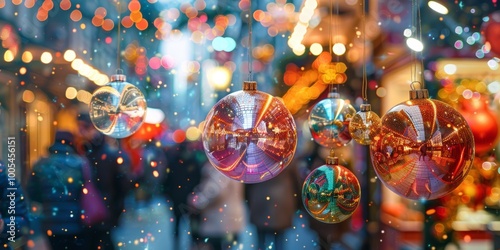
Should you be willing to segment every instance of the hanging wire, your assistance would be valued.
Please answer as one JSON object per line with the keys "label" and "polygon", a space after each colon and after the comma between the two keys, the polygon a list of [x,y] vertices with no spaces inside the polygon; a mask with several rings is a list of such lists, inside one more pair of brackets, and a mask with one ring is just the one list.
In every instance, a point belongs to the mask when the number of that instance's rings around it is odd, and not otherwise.
{"label": "hanging wire", "polygon": [[[411,68],[411,82],[410,86],[413,91],[415,88],[414,84],[419,83],[421,89],[425,89],[423,70],[424,72],[424,68],[422,52],[417,52],[411,49],[411,60],[413,64]],[[419,0],[412,0],[412,36],[417,39],[421,44],[422,42],[421,20],[420,7]]]}
{"label": "hanging wire", "polygon": [[[332,45],[333,47],[332,40],[333,34],[332,30],[333,22],[333,0],[330,0],[330,12],[329,19],[330,17],[329,30],[329,40],[328,38],[329,44],[329,52],[331,59],[332,62],[333,60],[333,56]],[[329,88],[329,92],[333,92],[337,89],[333,87],[333,84],[330,84]]]}
{"label": "hanging wire", "polygon": [[[414,61],[415,61],[416,57],[416,54],[414,50],[410,48],[411,55],[410,60],[411,58],[411,63],[413,64],[411,68],[411,86],[413,90],[413,83],[417,80],[416,77],[416,73],[417,67]],[[416,0],[412,0],[412,4],[411,9],[412,13],[411,14],[411,28],[412,36],[417,32],[415,22],[416,24],[415,18],[416,20],[416,13],[415,15],[416,8],[415,6]]]}
{"label": "hanging wire", "polygon": [[[338,35],[339,19],[339,1],[336,1],[336,17],[337,17],[335,21],[335,27],[337,28],[335,32],[335,38],[337,38],[339,34]],[[334,88],[334,90],[335,92],[340,91],[340,86],[343,84],[338,84],[339,86]],[[340,61],[340,56],[338,55],[336,55],[336,62],[339,63]]]}
{"label": "hanging wire", "polygon": [[332,35],[333,17],[333,0],[330,0],[330,17],[329,34],[329,53],[332,59],[333,59],[332,46],[333,46],[332,41]]}
{"label": "hanging wire", "polygon": [[249,32],[248,50],[247,57],[248,55],[248,81],[252,81],[253,62],[252,57],[252,13],[252,2],[253,1],[249,0],[249,4],[248,19]]}
{"label": "hanging wire", "polygon": [[367,88],[368,82],[367,82],[366,61],[366,23],[365,25],[366,19],[366,14],[365,10],[366,6],[365,1],[367,0],[363,0],[362,3],[362,27],[363,53],[362,58],[363,62],[362,73],[362,98],[365,103],[367,102]]}
{"label": "hanging wire", "polygon": [[121,68],[121,61],[120,50],[121,36],[120,38],[121,32],[121,6],[120,1],[117,1],[118,18],[117,41],[117,66],[116,73],[118,74],[122,74],[123,72],[123,70]]}
{"label": "hanging wire", "polygon": [[[419,40],[423,45],[422,35],[421,18],[420,3],[419,5],[420,0],[416,0],[417,2],[417,18],[418,32],[417,32],[419,39]],[[420,57],[419,55],[420,63],[420,75],[421,85],[421,89],[425,89],[424,72],[423,52],[422,50],[420,53],[419,51]]]}

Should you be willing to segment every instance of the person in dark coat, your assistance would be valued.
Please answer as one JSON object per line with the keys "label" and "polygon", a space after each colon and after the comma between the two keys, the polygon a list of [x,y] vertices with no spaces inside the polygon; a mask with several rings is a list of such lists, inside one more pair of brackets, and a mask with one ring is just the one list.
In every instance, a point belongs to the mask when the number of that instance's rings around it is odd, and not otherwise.
{"label": "person in dark coat", "polygon": [[23,235],[29,224],[28,211],[26,199],[23,191],[19,183],[15,177],[9,177],[7,166],[0,161],[0,188],[1,192],[0,201],[0,212],[1,216],[0,225],[0,249],[11,249],[13,248],[9,245],[20,239]]}
{"label": "person in dark coat", "polygon": [[82,169],[86,160],[77,154],[73,145],[73,136],[70,132],[64,131],[57,131],[54,144],[49,147],[49,155],[37,161],[33,167],[31,175],[27,185],[28,196],[32,202],[38,202],[42,210],[41,225],[42,231],[46,233],[50,244],[53,250],[64,249],[80,249],[84,250],[88,249],[84,235],[84,226],[81,219],[82,210],[79,201],[82,190],[83,179],[82,174]]}
{"label": "person in dark coat", "polygon": [[269,249],[270,245],[274,245],[273,249],[284,249],[285,237],[285,230],[292,227],[295,212],[299,209],[298,204],[300,197],[300,191],[298,185],[298,175],[296,166],[293,163],[277,176],[265,182],[246,185],[245,190],[246,196],[248,203],[250,215],[250,222],[256,226],[258,239],[258,249]]}
{"label": "person in dark coat", "polygon": [[174,249],[180,249],[179,236],[180,236],[179,227],[180,220],[184,216],[189,216],[194,220],[199,220],[199,214],[197,211],[193,211],[187,200],[189,196],[193,193],[194,188],[201,182],[201,173],[203,165],[207,160],[200,141],[190,142],[184,142],[177,144],[170,147],[166,150],[167,158],[167,169],[168,175],[164,182],[164,193],[167,197],[167,201],[172,202],[173,204],[174,222],[174,234],[175,240],[174,245]]}
{"label": "person in dark coat", "polygon": [[105,204],[108,209],[109,218],[96,225],[92,225],[87,231],[88,249],[115,249],[111,236],[112,231],[118,226],[120,216],[124,209],[125,199],[131,187],[132,183],[126,172],[130,169],[130,161],[127,155],[116,148],[111,147],[106,141],[106,137],[96,129],[92,123],[88,114],[85,113],[78,116],[78,126],[81,138],[80,147],[81,153],[88,161],[91,167],[92,173],[92,181],[105,199]]}

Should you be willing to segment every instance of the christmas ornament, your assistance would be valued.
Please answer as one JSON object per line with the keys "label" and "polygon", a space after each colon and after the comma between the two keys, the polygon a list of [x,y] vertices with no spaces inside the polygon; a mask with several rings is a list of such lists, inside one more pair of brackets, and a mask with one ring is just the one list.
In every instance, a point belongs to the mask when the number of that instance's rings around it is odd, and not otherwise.
{"label": "christmas ornament", "polygon": [[322,165],[311,172],[307,177],[302,188],[302,200],[305,208],[310,215],[319,221],[326,223],[339,223],[349,218],[354,212],[359,205],[361,193],[360,186],[357,178],[350,170],[343,166],[338,164],[338,158],[332,155],[327,158],[326,165]]}
{"label": "christmas ornament", "polygon": [[145,117],[147,106],[145,98],[139,89],[126,81],[126,76],[121,74],[111,75],[111,82],[95,91],[92,96],[89,106],[89,112],[91,120],[97,130],[109,136],[116,138],[123,138],[131,135],[139,129],[143,122]]}
{"label": "christmas ornament", "polygon": [[357,142],[363,145],[369,145],[372,141],[374,137],[378,135],[381,125],[381,120],[379,116],[375,112],[371,111],[371,104],[361,104],[360,111],[356,113],[349,123],[349,131],[352,138]]}
{"label": "christmas ornament", "polygon": [[491,13],[488,17],[487,21],[482,24],[481,30],[481,34],[483,35],[485,44],[490,47],[490,51],[494,52],[496,55],[500,55],[500,44],[499,46],[500,38],[500,11],[496,11],[496,12]]}
{"label": "christmas ornament", "polygon": [[281,100],[256,89],[256,81],[245,81],[242,90],[231,94],[218,101],[209,112],[207,116],[202,138],[205,152],[213,166],[225,175],[233,179],[248,183],[256,183],[268,180],[279,174],[291,161],[295,153],[297,142],[297,134],[294,119]]}
{"label": "christmas ornament", "polygon": [[429,99],[427,89],[410,90],[410,100],[399,104],[390,109],[382,118],[382,125],[379,135],[374,138],[370,148],[371,159],[376,173],[384,185],[402,197],[413,199],[435,199],[443,196],[454,190],[462,181],[467,174],[472,165],[474,156],[474,139],[472,133],[463,116],[450,106],[440,101]]}
{"label": "christmas ornament", "polygon": [[497,118],[494,112],[489,108],[484,96],[480,96],[479,98],[474,97],[469,99],[459,99],[459,111],[464,117],[472,131],[474,138],[476,155],[480,155],[488,152],[495,147],[497,143],[499,130]]}
{"label": "christmas ornament", "polygon": [[349,123],[351,119],[356,113],[356,111],[352,105],[344,100],[340,98],[340,94],[333,92],[328,94],[328,98],[322,100],[315,105],[311,110],[309,116],[309,126],[313,139],[322,146],[332,148],[341,147],[350,142],[352,138],[349,132]]}

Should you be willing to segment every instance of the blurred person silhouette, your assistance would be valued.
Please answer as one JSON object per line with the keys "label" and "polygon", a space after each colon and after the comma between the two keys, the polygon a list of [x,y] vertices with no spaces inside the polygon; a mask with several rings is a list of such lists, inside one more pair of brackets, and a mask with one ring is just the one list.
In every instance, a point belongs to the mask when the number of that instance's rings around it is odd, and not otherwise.
{"label": "blurred person silhouette", "polygon": [[300,190],[298,186],[298,177],[297,168],[293,162],[277,176],[265,182],[253,184],[249,184],[245,186],[245,192],[250,214],[250,222],[255,225],[257,230],[258,246],[258,250],[271,249],[275,249],[280,250],[284,249],[285,237],[285,231],[292,227],[295,212],[299,209],[298,203],[300,200]]}
{"label": "blurred person silhouette", "polygon": [[201,181],[201,172],[203,164],[207,161],[205,153],[203,151],[201,141],[183,141],[183,142],[170,146],[166,149],[167,161],[167,170],[168,174],[166,179],[164,180],[163,189],[164,194],[166,195],[167,201],[173,203],[171,207],[174,215],[174,249],[181,249],[180,236],[180,225],[181,219],[189,217],[187,215],[196,216],[191,212],[191,207],[188,203],[188,196],[192,193],[194,189]]}
{"label": "blurred person silhouette", "polygon": [[199,213],[197,217],[190,220],[191,230],[193,238],[194,249],[220,250],[225,249],[238,248],[238,234],[242,232],[245,226],[246,218],[246,213],[244,205],[244,187],[243,183],[233,180],[219,172],[207,161],[204,165],[202,171],[202,178],[200,184],[195,187],[193,193],[189,196],[188,203],[195,209],[195,213]]}
{"label": "blurred person silhouette", "polygon": [[7,166],[2,162],[0,162],[0,188],[1,192],[0,201],[0,249],[13,249],[11,245],[24,236],[24,233],[29,225],[28,205],[24,196],[24,192],[17,179],[10,177],[9,178]]}
{"label": "blurred person silhouette", "polygon": [[77,118],[80,135],[80,154],[86,158],[91,168],[92,181],[100,192],[104,198],[106,207],[108,208],[109,217],[100,223],[88,227],[86,231],[88,243],[88,249],[115,249],[111,235],[113,230],[118,226],[120,216],[124,210],[124,205],[126,196],[131,187],[132,183],[127,172],[130,168],[130,162],[129,157],[118,148],[110,146],[106,136],[99,132],[92,123],[88,113],[80,113]]}
{"label": "blurred person silhouette", "polygon": [[123,149],[126,151],[129,156],[131,164],[131,175],[136,187],[133,190],[135,202],[141,205],[145,205],[155,197],[161,195],[161,192],[163,181],[166,177],[166,169],[167,161],[165,152],[161,145],[159,138],[163,133],[165,129],[164,124],[155,124],[143,123],[139,129],[132,135],[122,140]]}
{"label": "blurred person silhouette", "polygon": [[79,201],[84,180],[82,174],[83,167],[86,163],[85,159],[76,153],[73,134],[67,131],[57,131],[55,135],[55,141],[49,148],[49,155],[40,159],[34,164],[31,175],[27,184],[27,193],[30,201],[34,202],[33,206],[42,208],[40,220],[42,232],[45,232],[48,237],[49,242],[53,250],[64,249],[80,249],[84,250],[89,249],[86,241],[84,227],[81,218],[82,209]]}

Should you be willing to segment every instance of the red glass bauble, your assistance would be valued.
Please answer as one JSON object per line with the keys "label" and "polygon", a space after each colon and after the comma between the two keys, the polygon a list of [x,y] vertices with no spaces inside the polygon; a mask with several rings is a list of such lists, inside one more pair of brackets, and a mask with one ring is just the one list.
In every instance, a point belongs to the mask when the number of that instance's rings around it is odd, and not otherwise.
{"label": "red glass bauble", "polygon": [[375,137],[370,147],[371,159],[376,173],[384,185],[397,194],[408,199],[436,199],[453,191],[463,180],[472,166],[474,155],[474,139],[471,131],[466,121],[462,115],[446,103],[437,100],[429,99],[427,90],[411,90],[410,100],[399,104],[390,109],[382,118],[382,125],[379,136]]}
{"label": "red glass bauble", "polygon": [[460,99],[459,103],[461,113],[464,117],[470,127],[474,137],[475,145],[475,152],[477,156],[488,152],[496,146],[499,130],[497,117],[493,111],[491,111],[484,96],[479,98]]}
{"label": "red glass bauble", "polygon": [[268,180],[278,175],[291,161],[295,153],[297,142],[297,134],[295,122],[291,114],[280,99],[263,92],[256,90],[256,82],[244,82],[244,90],[235,92],[228,95],[215,104],[208,114],[205,123],[202,139],[205,152],[212,165],[222,173],[230,178],[247,183],[256,183]]}
{"label": "red glass bauble", "polygon": [[491,51],[498,55],[500,55],[500,11],[496,11],[489,15],[488,21],[484,22],[481,28],[481,32],[484,38],[485,42],[489,44],[490,48]]}

